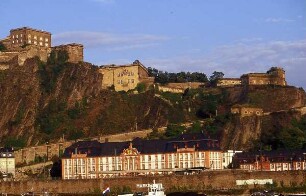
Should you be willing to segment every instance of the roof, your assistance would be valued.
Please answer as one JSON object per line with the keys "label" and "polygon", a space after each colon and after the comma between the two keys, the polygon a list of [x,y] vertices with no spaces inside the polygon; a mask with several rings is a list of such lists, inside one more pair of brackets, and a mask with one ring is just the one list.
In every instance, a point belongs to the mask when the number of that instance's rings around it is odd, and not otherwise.
{"label": "roof", "polygon": [[125,67],[129,67],[138,66],[145,70],[147,72],[148,72],[146,67],[138,60],[135,60],[132,64],[120,65],[113,65],[115,64],[108,65],[104,65],[100,66],[100,69],[104,69],[108,68],[109,69],[113,69]]}
{"label": "roof", "polygon": [[76,152],[83,154],[87,153],[87,157],[106,156],[116,156],[122,154],[123,150],[129,148],[130,144],[134,149],[135,147],[140,154],[149,154],[166,153],[177,152],[177,149],[187,149],[193,148],[197,151],[203,151],[208,150],[217,151],[221,151],[219,143],[217,140],[208,139],[201,133],[194,134],[184,134],[174,139],[165,139],[167,140],[160,139],[152,140],[148,140],[137,138],[131,141],[119,142],[111,142],[101,143],[97,141],[80,141],[71,145],[70,147],[66,148],[64,153],[63,158],[70,158],[71,154]]}
{"label": "roof", "polygon": [[22,30],[29,30],[38,32],[43,33],[50,34],[51,36],[51,33],[43,30],[34,29],[29,27],[20,27],[22,28],[11,29],[10,32]]}
{"label": "roof", "polygon": [[255,162],[257,157],[260,157],[261,155],[264,157],[269,158],[267,159],[271,162],[275,162],[286,161],[286,162],[291,161],[297,161],[304,160],[305,158],[304,154],[306,154],[306,150],[273,150],[275,151],[270,151],[254,152],[250,152],[236,153],[234,157],[234,159],[239,160],[237,161],[242,160],[245,162]]}

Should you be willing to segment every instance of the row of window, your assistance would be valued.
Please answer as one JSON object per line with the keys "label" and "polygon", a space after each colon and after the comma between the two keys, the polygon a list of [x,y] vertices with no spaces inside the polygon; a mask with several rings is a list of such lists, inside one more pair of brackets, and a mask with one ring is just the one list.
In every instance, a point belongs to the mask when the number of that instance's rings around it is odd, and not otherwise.
{"label": "row of window", "polygon": [[[17,35],[13,35],[12,38],[15,39],[16,37],[16,39],[24,37],[23,36],[23,34],[18,35],[17,33]],[[39,37],[40,42],[41,41],[45,40],[45,42],[48,42],[50,40],[47,38],[43,39],[43,37]],[[35,34],[33,37],[34,40],[37,40],[37,36]],[[28,34],[28,39],[31,39],[32,36],[30,35],[32,34]]]}
{"label": "row of window", "polygon": [[125,76],[123,75],[134,76],[134,72],[130,72],[124,71],[125,72],[118,73],[117,76],[120,77]]}
{"label": "row of window", "polygon": [[[16,41],[16,42],[15,41],[15,40],[12,41],[13,45],[14,43],[18,43],[23,43],[23,41],[21,38],[20,42],[17,40]],[[38,42],[34,40],[33,43],[33,44],[37,45],[38,43]],[[44,45],[43,42],[39,42],[39,45],[42,46]],[[28,40],[28,43],[30,44],[33,42],[30,40]],[[47,47],[50,45],[47,43],[45,43],[45,46]]]}
{"label": "row of window", "polygon": [[[127,82],[128,84],[131,83],[133,84],[135,82],[134,79],[128,79]],[[122,80],[118,80],[118,82],[116,83],[120,84],[124,84],[124,81]]]}

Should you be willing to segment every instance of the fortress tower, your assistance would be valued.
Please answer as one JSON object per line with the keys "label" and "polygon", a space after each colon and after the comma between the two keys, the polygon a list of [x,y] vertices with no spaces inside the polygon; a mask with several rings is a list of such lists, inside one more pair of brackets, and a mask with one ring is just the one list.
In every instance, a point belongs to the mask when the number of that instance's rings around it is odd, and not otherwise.
{"label": "fortress tower", "polygon": [[10,45],[8,49],[18,50],[18,48],[22,48],[28,45],[34,45],[43,48],[50,48],[51,46],[51,33],[50,33],[46,31],[39,30],[26,27],[21,27],[23,28],[19,28],[10,30]]}

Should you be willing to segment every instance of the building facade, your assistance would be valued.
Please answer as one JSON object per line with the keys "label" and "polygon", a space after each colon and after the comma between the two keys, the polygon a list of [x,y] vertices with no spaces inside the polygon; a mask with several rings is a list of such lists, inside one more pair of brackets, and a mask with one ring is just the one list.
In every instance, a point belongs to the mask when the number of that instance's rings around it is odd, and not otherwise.
{"label": "building facade", "polygon": [[234,161],[236,165],[237,166],[241,169],[247,170],[251,170],[274,171],[278,171],[301,170],[306,170],[306,151],[301,150],[291,151],[286,151],[282,150],[284,151],[272,151],[259,153],[255,154],[251,152],[237,153],[234,157]]}
{"label": "building facade", "polygon": [[15,64],[11,62],[16,58],[18,65],[23,65],[26,59],[32,58],[37,56],[41,61],[46,62],[52,51],[56,51],[63,50],[67,51],[69,57],[68,62],[77,63],[83,60],[83,45],[74,43],[52,47],[51,46],[52,42],[51,37],[51,33],[46,31],[40,30],[35,29],[27,27],[23,27],[10,30],[10,35],[4,39],[1,39],[0,42],[4,45],[6,49],[4,51],[0,51],[0,70],[9,69],[9,64]]}
{"label": "building facade", "polygon": [[130,142],[118,142],[100,143],[97,141],[85,141],[76,143],[66,149],[62,161],[62,179],[73,179],[80,178],[84,179],[91,178],[98,178],[109,177],[115,175],[120,175],[143,174],[148,175],[153,174],[170,173],[179,170],[183,170],[189,168],[209,168],[214,170],[218,169],[222,169],[222,152],[220,149],[218,141],[204,138],[203,134],[194,134],[180,137],[173,140],[144,140],[137,138]]}
{"label": "building facade", "polygon": [[287,83],[285,79],[285,72],[282,68],[278,67],[273,67],[268,70],[267,73],[253,73],[245,74],[241,76],[241,83],[244,85],[266,85],[270,84],[274,85],[285,86],[287,85]]}
{"label": "building facade", "polygon": [[0,148],[0,172],[2,173],[2,177],[14,177],[15,175],[15,159],[14,154],[12,148]]}
{"label": "building facade", "polygon": [[23,28],[19,28],[10,30],[10,44],[9,48],[10,48],[15,50],[23,46],[28,45],[33,45],[38,46],[44,48],[50,48],[51,46],[51,33],[46,31],[34,29],[27,27],[21,27]]}
{"label": "building facade", "polygon": [[226,150],[228,151],[223,152],[222,157],[222,168],[224,169],[229,168],[233,168],[233,158],[236,153],[242,153],[242,151],[230,150]]}
{"label": "building facade", "polygon": [[137,60],[132,63],[134,64],[118,66],[113,65],[107,66],[102,66],[99,70],[99,72],[103,75],[102,84],[102,88],[106,89],[113,86],[114,87],[116,91],[126,91],[131,90],[136,88],[139,83],[144,83],[147,85],[149,85],[154,83],[154,77],[149,77],[147,69]]}

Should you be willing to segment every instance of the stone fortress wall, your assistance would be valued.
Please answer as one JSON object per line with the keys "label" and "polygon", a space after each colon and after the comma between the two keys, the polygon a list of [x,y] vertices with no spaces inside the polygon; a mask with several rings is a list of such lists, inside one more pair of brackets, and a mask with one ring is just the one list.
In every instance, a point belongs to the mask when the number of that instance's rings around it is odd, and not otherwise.
{"label": "stone fortress wall", "polygon": [[14,58],[18,58],[18,65],[22,66],[25,60],[29,58],[34,58],[32,57],[38,56],[40,60],[46,62],[52,50],[58,51],[59,50],[67,50],[69,57],[68,62],[76,63],[83,60],[83,45],[74,43],[70,44],[51,47],[52,40],[51,39],[51,33],[45,31],[34,29],[27,27],[21,27],[23,28],[12,29],[9,36],[4,39],[0,40],[1,43],[6,47],[6,51],[0,51],[0,70],[9,69],[9,66]]}
{"label": "stone fortress wall", "polygon": [[67,51],[69,58],[69,62],[75,63],[82,62],[84,58],[83,55],[83,46],[82,44],[72,43],[71,44],[61,45],[53,47],[52,46],[52,50],[56,51],[63,50]]}
{"label": "stone fortress wall", "polygon": [[216,85],[219,86],[224,86],[222,87],[229,86],[241,85],[241,79],[235,78],[223,78],[218,80]]}
{"label": "stone fortress wall", "polygon": [[[65,148],[71,145],[76,141],[72,140],[70,141],[66,141],[62,138],[59,142],[41,145],[29,147],[18,150],[14,152],[15,160],[16,164],[24,163],[28,163],[32,161],[34,161],[36,156],[45,157],[47,162],[49,159],[50,161],[53,156],[57,156],[59,157]],[[147,130],[141,130],[132,132],[117,134],[111,135],[107,135],[96,138],[90,138],[90,140],[97,140],[101,142],[119,142],[123,141],[132,140],[137,137],[145,137],[153,130],[149,129]]]}
{"label": "stone fortress wall", "polygon": [[205,83],[199,82],[187,82],[183,83],[169,83],[165,85],[163,85],[157,84],[158,88],[159,91],[163,92],[180,93],[185,93],[183,92],[187,89],[194,89],[198,88],[202,86],[205,86]]}
{"label": "stone fortress wall", "polygon": [[[0,182],[0,191],[11,194],[19,194],[27,192],[30,190],[37,193],[46,191],[54,193],[70,193],[70,195],[77,195],[77,193],[92,193],[98,190],[103,191],[106,187],[110,187],[111,190],[117,187],[129,186],[133,192],[147,191],[147,188],[141,188],[137,187],[137,184],[151,184],[154,180],[158,183],[162,183],[165,191],[169,191],[172,188],[177,187],[184,188],[188,187],[200,190],[205,189],[215,189],[220,190],[250,188],[260,187],[260,185],[246,185],[238,186],[236,180],[263,179],[272,179],[274,184],[282,184],[287,187],[289,187],[293,184],[299,185],[305,183],[306,175],[306,171],[279,171],[275,172],[267,171],[250,171],[236,170],[210,171],[208,170],[196,175],[181,175],[147,176],[134,176],[96,179],[60,180],[40,180],[18,181]],[[245,195],[250,195],[248,191]]]}
{"label": "stone fortress wall", "polygon": [[286,86],[287,84],[285,77],[285,72],[282,68],[278,67],[272,67],[265,73],[252,73],[244,74],[239,78],[222,78],[218,80],[216,86],[224,87],[228,87],[238,85],[242,85],[246,86],[251,85],[269,85],[269,84],[282,86]]}
{"label": "stone fortress wall", "polygon": [[251,106],[236,105],[231,108],[231,113],[233,114],[237,114],[243,117],[246,116],[254,116],[252,115],[258,116],[262,116],[264,115],[263,110],[262,108],[250,107]]}

